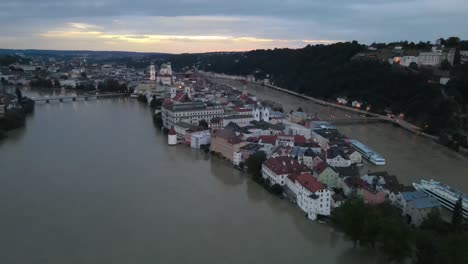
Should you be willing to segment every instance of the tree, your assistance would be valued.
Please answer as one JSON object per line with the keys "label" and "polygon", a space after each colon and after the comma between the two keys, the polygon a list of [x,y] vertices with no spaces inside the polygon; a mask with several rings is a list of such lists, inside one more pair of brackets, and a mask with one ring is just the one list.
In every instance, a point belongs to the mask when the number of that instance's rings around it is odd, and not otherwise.
{"label": "tree", "polygon": [[442,61],[440,65],[440,69],[443,70],[447,70],[447,71],[451,69],[451,66],[448,60],[446,59]]}
{"label": "tree", "polygon": [[162,105],[163,99],[158,99],[157,100],[156,95],[153,95],[152,99],[150,103],[150,108],[154,110],[156,109],[160,109]]}
{"label": "tree", "polygon": [[462,203],[463,201],[461,196],[460,196],[455,205],[452,214],[452,220],[451,222],[454,229],[457,230],[462,226],[463,222],[463,207]]}
{"label": "tree", "polygon": [[18,102],[21,102],[23,97],[22,98],[22,93],[19,88],[20,87],[16,87],[15,92],[15,93],[17,97]]}
{"label": "tree", "polygon": [[253,179],[259,181],[262,177],[262,165],[265,160],[266,160],[266,153],[262,151],[259,151],[253,154],[246,160],[247,172],[252,175]]}
{"label": "tree", "polygon": [[451,36],[453,37],[449,37],[446,41],[444,45],[445,45],[450,48],[454,48],[459,46],[460,44],[460,39],[459,37],[455,37]]}
{"label": "tree", "polygon": [[87,76],[86,72],[81,72],[80,74],[82,78],[87,78]]}
{"label": "tree", "polygon": [[461,62],[461,57],[460,50],[458,47],[455,51],[453,62],[453,65],[459,65]]}
{"label": "tree", "polygon": [[3,77],[2,76],[0,80],[1,84],[6,85],[8,84],[8,81]]}
{"label": "tree", "polygon": [[34,111],[35,103],[33,100],[29,98],[24,96],[22,101],[21,103],[22,109],[25,114],[32,113]]}
{"label": "tree", "polygon": [[418,66],[416,62],[412,62],[409,64],[409,68],[413,69],[414,70],[418,70]]}
{"label": "tree", "polygon": [[59,81],[60,80],[55,79],[54,82],[54,87],[58,88],[62,86],[61,85]]}
{"label": "tree", "polygon": [[148,103],[147,97],[144,95],[140,94],[137,99],[139,101],[143,103]]}
{"label": "tree", "polygon": [[160,126],[163,124],[162,115],[161,117],[161,112],[158,113],[153,115],[153,121],[155,125]]}
{"label": "tree", "polygon": [[297,112],[303,112],[303,111],[302,107],[298,107]]}
{"label": "tree", "polygon": [[283,187],[280,185],[276,183],[271,186],[270,191],[271,193],[277,195],[281,195],[283,192]]}
{"label": "tree", "polygon": [[332,214],[332,219],[337,228],[343,231],[348,238],[353,241],[355,248],[358,242],[364,238],[365,222],[366,215],[368,211],[368,205],[365,204],[361,198],[351,197],[342,205],[334,210]]}
{"label": "tree", "polygon": [[379,239],[381,252],[391,261],[395,261],[400,262],[407,258],[411,256],[412,252],[412,244],[410,235],[411,231],[409,227],[405,224],[401,218],[394,217],[390,217],[383,220],[381,224],[382,225]]}
{"label": "tree", "polygon": [[208,129],[209,127],[209,125],[207,121],[203,119],[201,121],[200,119],[198,126],[204,128],[204,129]]}

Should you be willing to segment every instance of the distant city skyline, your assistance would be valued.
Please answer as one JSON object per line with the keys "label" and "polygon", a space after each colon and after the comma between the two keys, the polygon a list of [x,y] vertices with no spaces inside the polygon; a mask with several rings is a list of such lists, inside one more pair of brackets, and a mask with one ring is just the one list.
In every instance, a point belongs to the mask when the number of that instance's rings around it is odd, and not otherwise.
{"label": "distant city skyline", "polygon": [[448,0],[444,1],[428,0],[396,0],[391,2],[382,0],[338,0],[334,1],[316,0],[241,0],[222,3],[212,0],[182,0],[175,3],[159,1],[101,0],[63,1],[3,0],[0,4],[0,48],[27,49],[98,50],[180,53],[223,51],[238,51],[273,48],[298,48],[310,44],[328,44],[336,42],[357,40],[362,43],[383,42],[406,40],[411,41],[433,41],[441,37],[457,36],[463,39],[468,39],[468,2],[463,0]]}

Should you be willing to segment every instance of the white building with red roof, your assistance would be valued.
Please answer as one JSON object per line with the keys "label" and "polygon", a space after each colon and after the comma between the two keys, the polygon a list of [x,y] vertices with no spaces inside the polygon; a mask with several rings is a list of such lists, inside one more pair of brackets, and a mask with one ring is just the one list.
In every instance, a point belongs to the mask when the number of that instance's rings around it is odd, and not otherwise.
{"label": "white building with red roof", "polygon": [[317,215],[322,215],[327,216],[331,214],[331,205],[332,201],[331,197],[332,193],[327,187],[327,186],[319,182],[311,173],[307,172],[308,173],[294,174],[290,175],[287,179],[287,187],[293,192],[295,196],[295,200],[297,204],[307,215],[308,219],[315,220],[317,217]]}
{"label": "white building with red roof", "polygon": [[168,133],[168,145],[176,145],[177,143],[177,134],[174,128],[174,126],[171,126],[171,127]]}
{"label": "white building with red roof", "polygon": [[262,168],[262,175],[264,179],[269,179],[272,185],[274,184],[278,184],[282,186],[286,185],[286,180],[289,175],[296,174],[304,172],[308,172],[311,170],[304,165],[300,163],[296,160],[290,157],[286,156],[282,156],[278,157],[274,157],[270,158],[263,163]]}

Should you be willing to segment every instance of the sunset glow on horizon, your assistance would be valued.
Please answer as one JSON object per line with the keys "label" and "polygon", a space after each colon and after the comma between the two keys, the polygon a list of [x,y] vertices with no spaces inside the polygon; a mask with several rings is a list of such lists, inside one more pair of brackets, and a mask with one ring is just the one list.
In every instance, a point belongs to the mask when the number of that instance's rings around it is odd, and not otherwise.
{"label": "sunset glow on horizon", "polygon": [[[440,37],[456,35],[466,39],[468,35],[464,25],[468,24],[468,3],[461,0],[448,0],[443,3],[433,0],[419,0],[387,2],[382,0],[326,1],[294,1],[294,6],[287,1],[271,0],[240,0],[233,3],[220,3],[209,0],[178,1],[174,3],[155,1],[136,1],[122,0],[117,4],[109,0],[94,1],[86,0],[78,2],[69,0],[55,1],[6,0],[0,3],[0,17],[1,29],[0,48],[30,49],[107,50],[175,53],[225,51],[242,51],[255,49],[296,48],[317,44],[330,44],[338,42],[356,40],[362,43],[366,43],[405,40],[412,41],[432,41]],[[382,21],[393,21],[386,24]]]}

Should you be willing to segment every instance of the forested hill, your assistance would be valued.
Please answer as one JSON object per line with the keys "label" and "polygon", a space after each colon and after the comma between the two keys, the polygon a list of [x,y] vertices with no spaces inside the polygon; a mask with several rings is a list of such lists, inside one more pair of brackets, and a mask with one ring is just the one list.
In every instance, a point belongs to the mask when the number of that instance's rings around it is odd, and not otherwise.
{"label": "forested hill", "polygon": [[184,54],[171,58],[174,67],[193,66],[206,71],[236,75],[253,75],[257,78],[265,78],[268,74],[271,81],[278,86],[315,97],[332,100],[339,96],[345,96],[349,99],[362,101],[371,106],[372,111],[383,113],[384,109],[389,109],[394,113],[404,113],[408,120],[427,128],[428,132],[437,133],[443,130],[454,130],[460,128],[462,123],[460,117],[468,102],[468,94],[466,84],[466,77],[468,73],[466,65],[455,66],[452,71],[455,75],[447,88],[438,84],[439,78],[433,74],[433,69],[425,69],[414,67],[403,67],[376,60],[352,60],[351,58],[359,52],[364,51],[367,47],[356,42],[347,42],[328,45],[307,46],[301,49],[288,49],[258,50],[242,53]]}

